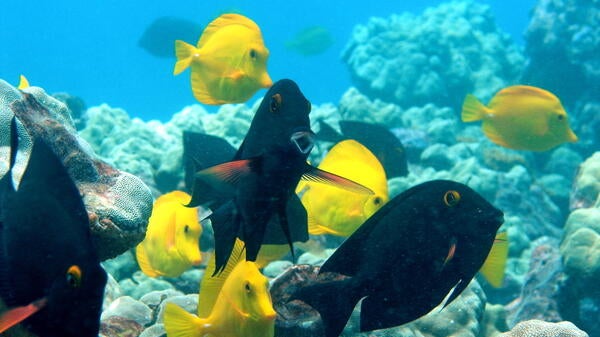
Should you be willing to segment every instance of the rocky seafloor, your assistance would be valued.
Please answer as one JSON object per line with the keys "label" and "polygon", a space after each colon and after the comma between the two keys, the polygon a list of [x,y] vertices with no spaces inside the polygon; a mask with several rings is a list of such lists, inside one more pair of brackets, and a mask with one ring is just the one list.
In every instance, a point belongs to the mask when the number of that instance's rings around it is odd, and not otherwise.
{"label": "rocky seafloor", "polygon": [[[452,2],[428,9],[420,15],[404,14],[372,19],[356,27],[342,55],[355,84],[344,93],[338,103],[314,104],[310,117],[316,132],[320,119],[336,127],[337,121],[350,119],[387,125],[407,148],[409,175],[388,180],[391,197],[416,184],[433,179],[450,179],[468,184],[504,212],[509,241],[509,258],[504,286],[496,290],[480,278],[473,280],[465,292],[443,310],[436,309],[414,322],[395,328],[359,334],[357,310],[341,336],[586,336],[600,336],[600,125],[600,27],[600,2],[585,0],[540,0],[533,11],[523,47],[518,46],[496,26],[489,7],[472,2]],[[201,105],[192,105],[173,115],[169,122],[144,121],[108,104],[87,108],[76,129],[64,105],[37,88],[27,88],[22,95],[4,82],[0,87],[0,114],[3,126],[10,114],[18,114],[8,102],[38,100],[48,113],[43,122],[68,136],[70,149],[62,157],[81,158],[74,174],[87,206],[98,214],[95,238],[117,242],[100,255],[106,258],[119,255],[102,263],[109,273],[100,334],[105,337],[128,336],[165,336],[161,315],[165,303],[171,301],[195,313],[203,267],[191,269],[178,278],[149,278],[140,272],[131,249],[144,235],[152,196],[183,188],[182,131],[204,132],[223,137],[237,147],[246,133],[257,105],[224,105],[215,113],[208,113]],[[479,125],[464,125],[460,120],[460,105],[466,93],[473,93],[485,103],[498,89],[518,83],[536,85],[555,92],[562,100],[580,142],[561,146],[544,153],[507,150],[491,143],[482,133]],[[268,264],[262,272],[271,279],[273,300],[277,305],[279,291],[297,273],[307,272],[286,259]],[[320,331],[301,321],[295,326],[278,318],[276,336],[319,336]],[[305,253],[299,257],[297,264],[320,265],[324,258]],[[318,164],[327,146],[316,146],[309,160]],[[110,202],[115,188],[124,197],[119,203]],[[333,247],[339,240],[332,239],[328,244]],[[56,133],[37,130],[44,135]],[[203,244],[203,252],[211,249]]]}

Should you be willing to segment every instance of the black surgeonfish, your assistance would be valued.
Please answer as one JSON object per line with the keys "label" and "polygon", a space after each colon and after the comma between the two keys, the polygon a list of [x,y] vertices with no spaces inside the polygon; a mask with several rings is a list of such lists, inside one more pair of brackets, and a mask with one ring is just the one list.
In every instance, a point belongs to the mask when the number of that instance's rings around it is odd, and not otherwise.
{"label": "black surgeonfish", "polygon": [[[308,237],[306,212],[299,199],[294,192],[300,178],[332,184],[362,193],[374,193],[365,187],[344,178],[318,169],[307,164],[306,160],[313,146],[314,135],[310,128],[309,113],[312,107],[293,80],[284,79],[275,83],[265,95],[252,121],[249,129],[240,147],[231,161],[204,169],[196,173],[192,198],[188,206],[207,204],[214,210],[210,216],[215,236],[215,255],[216,263],[215,274],[219,273],[226,265],[237,237],[244,241],[247,261],[255,261],[261,244],[289,244],[292,249],[292,241],[306,241]],[[215,199],[215,193],[206,190],[217,191],[221,195]]]}
{"label": "black surgeonfish", "polygon": [[418,185],[398,195],[367,220],[361,227],[343,243],[321,268],[319,273],[332,272],[350,276],[340,281],[323,282],[301,288],[290,298],[301,300],[310,305],[320,313],[327,337],[335,337],[341,333],[356,303],[363,297],[361,305],[360,328],[363,332],[405,324],[426,314],[439,304],[451,292],[444,306],[456,298],[466,287],[485,261],[495,240],[496,232],[503,222],[503,214],[466,185],[446,180],[435,180]]}
{"label": "black surgeonfish", "polygon": [[61,162],[46,144],[39,140],[34,141],[28,163],[18,186],[13,183],[13,170],[17,150],[16,119],[12,118],[10,158],[6,160],[10,170],[0,179],[0,299],[8,309],[0,313],[0,333],[18,324],[40,337],[97,337],[102,304],[107,275],[100,265],[92,241],[87,213],[78,190]]}
{"label": "black surgeonfish", "polygon": [[338,122],[342,133],[341,135],[328,124],[321,120],[319,122],[320,130],[317,134],[317,138],[324,141],[328,141],[336,143],[345,139],[354,139],[368,148],[377,158],[382,164],[386,172],[388,179],[400,176],[406,176],[408,172],[407,160],[405,148],[398,138],[383,125],[357,121],[343,120]]}

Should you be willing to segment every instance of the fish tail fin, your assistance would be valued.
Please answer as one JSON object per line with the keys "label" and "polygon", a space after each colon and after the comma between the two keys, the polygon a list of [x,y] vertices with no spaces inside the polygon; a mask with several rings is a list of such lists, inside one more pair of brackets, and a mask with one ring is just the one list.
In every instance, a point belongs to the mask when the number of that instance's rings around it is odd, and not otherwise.
{"label": "fish tail fin", "polygon": [[494,243],[480,271],[483,276],[493,287],[498,288],[502,286],[505,273],[505,268],[508,255],[508,236],[506,231],[498,234]]}
{"label": "fish tail fin", "polygon": [[325,329],[325,337],[336,337],[340,335],[347,323],[357,302],[360,300],[361,296],[357,288],[353,286],[350,279],[345,280],[322,283],[304,287],[299,289],[291,298],[291,300],[298,299],[308,304],[319,312]]}
{"label": "fish tail fin", "polygon": [[190,66],[193,59],[193,55],[196,53],[197,49],[192,45],[180,40],[175,40],[175,51],[177,60],[175,66],[173,73],[175,75],[179,74],[185,70]]}
{"label": "fish tail fin", "polygon": [[463,122],[471,122],[481,120],[484,116],[488,108],[479,101],[474,95],[468,94],[465,99],[462,108],[461,118]]}
{"label": "fish tail fin", "polygon": [[167,303],[165,307],[164,316],[164,325],[166,333],[170,337],[183,337],[204,335],[201,330],[203,329],[203,324],[201,324],[202,319],[188,312],[174,303]]}

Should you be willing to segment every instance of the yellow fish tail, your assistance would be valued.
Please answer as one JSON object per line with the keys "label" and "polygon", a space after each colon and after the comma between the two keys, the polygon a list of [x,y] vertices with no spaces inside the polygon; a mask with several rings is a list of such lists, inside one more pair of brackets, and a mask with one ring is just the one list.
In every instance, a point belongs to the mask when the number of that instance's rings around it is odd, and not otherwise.
{"label": "yellow fish tail", "polygon": [[471,122],[481,120],[485,115],[488,108],[479,101],[474,95],[468,94],[465,99],[462,107],[462,111],[461,118],[463,122]]}
{"label": "yellow fish tail", "polygon": [[203,328],[202,320],[196,316],[184,310],[184,309],[173,303],[167,303],[165,307],[164,316],[164,325],[166,332],[169,337],[178,337],[201,336],[205,335],[201,331]]}
{"label": "yellow fish tail", "polygon": [[502,286],[504,278],[506,262],[508,255],[508,237],[507,232],[502,232],[497,235],[496,239],[480,271],[484,277],[493,287],[498,288]]}
{"label": "yellow fish tail", "polygon": [[175,40],[175,51],[177,59],[173,73],[174,75],[178,75],[190,66],[193,59],[193,55],[197,53],[197,49],[192,45],[180,40]]}
{"label": "yellow fish tail", "polygon": [[22,89],[28,88],[30,85],[27,79],[24,75],[20,75],[20,81],[17,88],[21,90]]}

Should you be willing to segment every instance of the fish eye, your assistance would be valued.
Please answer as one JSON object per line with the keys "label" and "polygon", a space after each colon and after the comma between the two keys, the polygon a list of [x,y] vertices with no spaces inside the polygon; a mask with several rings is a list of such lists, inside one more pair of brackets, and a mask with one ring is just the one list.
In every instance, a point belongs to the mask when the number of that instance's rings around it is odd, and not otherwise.
{"label": "fish eye", "polygon": [[186,235],[189,231],[189,225],[185,225],[184,230],[184,232]]}
{"label": "fish eye", "polygon": [[443,200],[446,206],[451,207],[455,206],[459,202],[461,197],[459,193],[460,192],[458,192],[454,190],[449,190],[451,191],[447,191],[444,195]]}
{"label": "fish eye", "polygon": [[255,49],[250,49],[250,52],[249,53],[251,58],[254,59],[257,57],[257,53]]}
{"label": "fish eye", "polygon": [[248,295],[251,291],[251,287],[248,281],[247,283],[246,281],[245,286],[245,290],[247,294],[248,292]]}
{"label": "fish eye", "polygon": [[375,197],[373,201],[375,205],[380,205],[382,203],[382,199],[379,197]]}
{"label": "fish eye", "polygon": [[564,116],[560,114],[558,116],[558,120],[561,121],[564,119]]}
{"label": "fish eye", "polygon": [[276,94],[271,97],[270,107],[270,111],[272,112],[276,112],[280,109],[282,101],[282,98],[280,94]]}
{"label": "fish eye", "polygon": [[73,288],[79,288],[81,285],[81,281],[82,273],[80,268],[76,265],[72,265],[68,270],[66,274],[66,280],[68,285]]}

